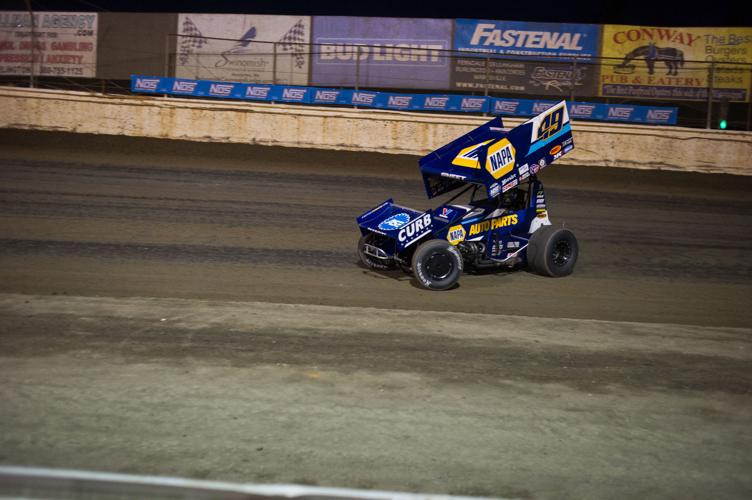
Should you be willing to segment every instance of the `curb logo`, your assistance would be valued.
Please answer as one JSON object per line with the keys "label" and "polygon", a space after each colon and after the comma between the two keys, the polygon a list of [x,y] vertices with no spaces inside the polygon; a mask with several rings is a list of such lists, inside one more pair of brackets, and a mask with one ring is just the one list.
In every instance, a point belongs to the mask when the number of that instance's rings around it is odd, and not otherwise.
{"label": "curb logo", "polygon": [[499,179],[508,173],[514,168],[515,162],[515,149],[507,138],[505,138],[489,146],[487,156],[485,168],[491,174],[494,179]]}
{"label": "curb logo", "polygon": [[464,228],[460,225],[455,225],[457,226],[452,226],[449,230],[447,235],[447,239],[451,245],[456,245],[464,240],[466,236],[466,232]]}

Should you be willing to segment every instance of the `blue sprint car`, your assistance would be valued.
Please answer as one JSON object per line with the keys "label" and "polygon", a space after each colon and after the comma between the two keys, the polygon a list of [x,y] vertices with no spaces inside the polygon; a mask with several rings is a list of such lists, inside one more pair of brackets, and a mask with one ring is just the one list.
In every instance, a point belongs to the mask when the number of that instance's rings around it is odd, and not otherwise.
{"label": "blue sprint car", "polygon": [[[496,118],[420,159],[419,163],[428,199],[457,191],[454,196],[436,209],[423,212],[399,205],[390,199],[356,218],[361,234],[358,246],[358,254],[363,264],[371,269],[384,270],[399,267],[414,274],[421,287],[432,290],[444,290],[454,287],[463,271],[507,266],[512,267],[523,265],[542,275],[557,277],[570,275],[578,258],[578,242],[570,230],[550,225],[544,189],[537,177],[541,170],[574,148],[566,102],[562,101],[510,131],[504,130],[501,117]],[[464,195],[468,199],[457,201]]]}

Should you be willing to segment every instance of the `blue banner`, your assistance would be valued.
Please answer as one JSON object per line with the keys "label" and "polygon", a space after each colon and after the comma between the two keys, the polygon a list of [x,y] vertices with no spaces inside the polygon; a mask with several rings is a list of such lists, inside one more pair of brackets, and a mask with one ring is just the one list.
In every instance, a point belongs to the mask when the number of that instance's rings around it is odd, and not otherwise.
{"label": "blue banner", "polygon": [[600,37],[600,26],[591,24],[533,23],[525,22],[465,19],[456,19],[453,49],[473,55],[483,56],[490,55],[541,56],[551,58],[572,58],[589,59],[597,56]]}
{"label": "blue banner", "polygon": [[[613,121],[629,123],[636,123],[676,125],[678,116],[678,107],[661,107],[632,105],[596,103],[567,102],[570,119],[609,121]],[[495,115],[518,116],[535,116],[557,103],[557,101],[545,101],[521,99],[491,98],[490,112]]]}
{"label": "blue banner", "polygon": [[[558,101],[500,98],[446,94],[413,94],[296,86],[252,84],[138,76],[131,76],[131,91],[139,93],[218,98],[326,105],[341,105],[405,111],[430,111],[476,113],[489,113],[497,115],[528,117],[538,115]],[[676,124],[679,108],[575,102],[568,103],[570,118],[576,119],[671,125]]]}

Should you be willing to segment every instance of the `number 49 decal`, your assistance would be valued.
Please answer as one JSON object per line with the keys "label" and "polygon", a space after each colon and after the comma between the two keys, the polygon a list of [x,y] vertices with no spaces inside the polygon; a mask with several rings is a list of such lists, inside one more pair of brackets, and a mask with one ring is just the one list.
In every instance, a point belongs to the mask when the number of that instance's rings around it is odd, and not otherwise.
{"label": "number 49 decal", "polygon": [[564,114],[565,106],[561,106],[555,109],[554,109],[548,114],[543,117],[539,125],[538,129],[537,140],[546,139],[557,133],[562,128],[564,121]]}

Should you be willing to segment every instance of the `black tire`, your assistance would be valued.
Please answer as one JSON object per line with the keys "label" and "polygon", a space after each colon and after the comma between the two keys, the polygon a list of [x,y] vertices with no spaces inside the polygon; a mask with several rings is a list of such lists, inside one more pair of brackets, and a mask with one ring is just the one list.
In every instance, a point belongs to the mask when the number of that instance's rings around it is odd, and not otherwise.
{"label": "black tire", "polygon": [[376,237],[376,235],[371,233],[361,237],[358,243],[358,254],[361,262],[370,269],[379,270],[388,270],[394,268],[394,262],[391,260],[384,260],[373,257],[364,252],[364,244],[372,244]]}
{"label": "black tire", "polygon": [[455,286],[462,272],[463,262],[462,257],[458,249],[444,240],[433,239],[422,243],[415,252],[412,259],[412,268],[415,276],[420,286],[430,290],[445,290]]}
{"label": "black tire", "polygon": [[527,249],[528,267],[538,274],[551,277],[563,277],[572,273],[578,257],[578,243],[574,235],[570,230],[549,225],[540,227],[532,236]]}

